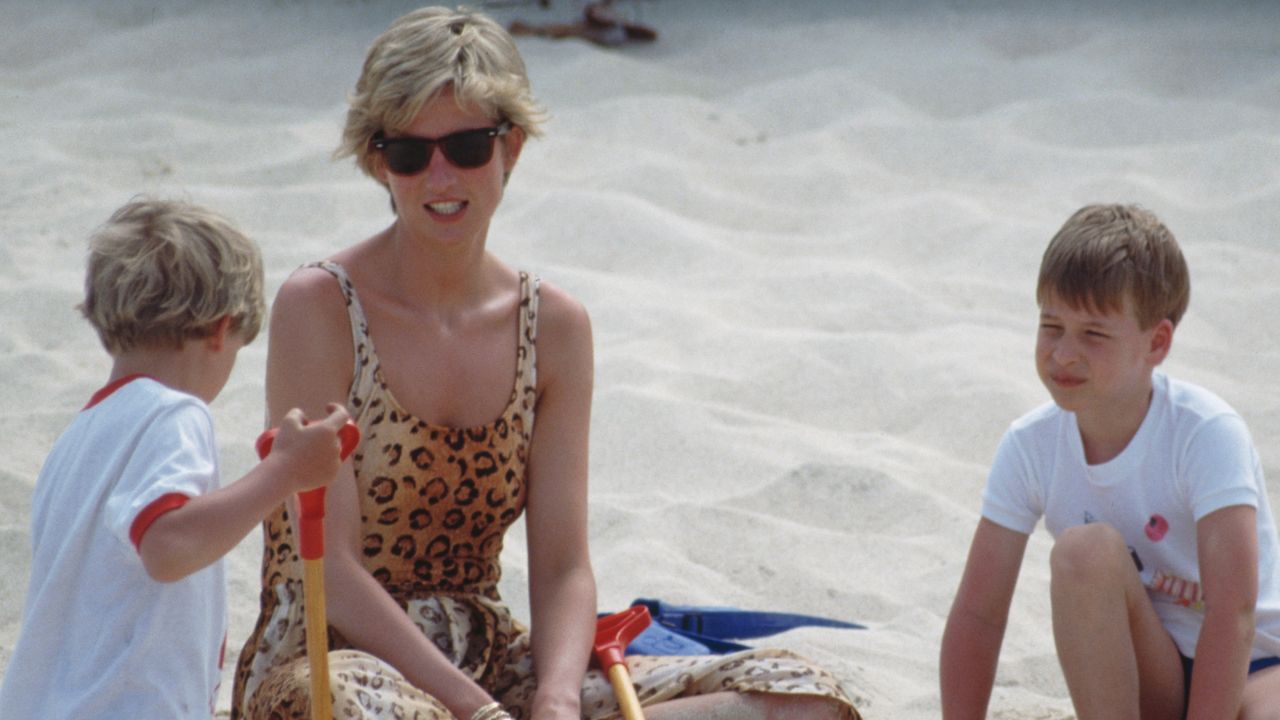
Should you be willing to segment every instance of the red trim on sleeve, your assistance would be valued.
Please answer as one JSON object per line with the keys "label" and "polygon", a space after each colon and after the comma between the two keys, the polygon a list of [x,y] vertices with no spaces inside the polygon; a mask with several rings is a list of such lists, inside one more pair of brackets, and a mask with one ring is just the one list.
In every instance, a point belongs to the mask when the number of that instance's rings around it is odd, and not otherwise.
{"label": "red trim on sleeve", "polygon": [[88,410],[104,400],[117,390],[126,384],[134,380],[142,378],[148,378],[149,376],[141,374],[132,374],[117,379],[109,383],[94,393],[87,404],[82,410]]}
{"label": "red trim on sleeve", "polygon": [[142,509],[135,518],[130,528],[129,536],[136,550],[140,550],[140,544],[146,531],[161,516],[166,513],[177,509],[185,505],[191,499],[186,495],[181,493],[173,492],[161,496]]}

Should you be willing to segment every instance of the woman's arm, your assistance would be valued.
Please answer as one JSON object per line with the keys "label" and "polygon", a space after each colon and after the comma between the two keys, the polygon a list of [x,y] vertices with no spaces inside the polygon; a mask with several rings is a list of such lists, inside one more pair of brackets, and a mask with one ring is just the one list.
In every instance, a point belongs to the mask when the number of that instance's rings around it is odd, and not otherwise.
{"label": "woman's arm", "polygon": [[[351,463],[345,463],[326,495],[325,547],[325,580],[328,621],[352,644],[392,665],[410,682],[442,702],[458,717],[467,718],[479,707],[491,701],[487,693],[452,665],[433,643],[423,635],[396,602],[363,567],[360,561],[361,518],[358,493]],[[274,303],[270,326],[266,384],[268,417],[276,421],[287,409],[297,406],[310,413],[330,402],[345,403],[353,375],[353,349],[346,303],[334,278],[322,269],[305,269],[296,273],[284,283]]]}
{"label": "woman's arm", "polygon": [[538,687],[532,710],[533,720],[579,719],[581,686],[594,641],[596,590],[587,542],[588,440],[593,379],[593,353],[590,321],[584,308],[563,292],[543,283],[540,296],[541,310],[538,344],[539,399],[529,467],[526,525],[528,542],[532,648]]}
{"label": "woman's arm", "polygon": [[1252,506],[1231,506],[1211,513],[1197,522],[1197,541],[1205,614],[1196,650],[1187,718],[1235,718],[1239,712],[1255,628],[1254,615],[1258,589],[1258,557],[1256,511]]}

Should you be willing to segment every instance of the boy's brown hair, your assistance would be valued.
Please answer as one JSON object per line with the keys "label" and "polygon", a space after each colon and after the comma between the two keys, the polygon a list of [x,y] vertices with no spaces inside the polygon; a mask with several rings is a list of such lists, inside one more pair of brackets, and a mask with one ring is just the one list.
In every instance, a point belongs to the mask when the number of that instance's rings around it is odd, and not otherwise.
{"label": "boy's brown hair", "polygon": [[1148,329],[1166,318],[1176,326],[1187,308],[1190,296],[1189,270],[1177,242],[1170,231],[1153,213],[1135,205],[1107,204],[1085,206],[1073,214],[1051,240],[1042,258],[1036,293],[1037,302],[1043,305],[1050,295],[1056,296],[1073,308],[1105,312],[1122,312],[1126,298],[1130,301],[1141,329]]}
{"label": "boy's brown hair", "polygon": [[207,337],[221,318],[231,317],[231,329],[249,343],[260,330],[265,312],[262,257],[257,246],[220,216],[201,207],[181,202],[138,198],[119,209],[92,235],[85,284],[85,301],[78,306],[110,354],[115,355],[137,348],[164,347],[180,348],[187,339]]}

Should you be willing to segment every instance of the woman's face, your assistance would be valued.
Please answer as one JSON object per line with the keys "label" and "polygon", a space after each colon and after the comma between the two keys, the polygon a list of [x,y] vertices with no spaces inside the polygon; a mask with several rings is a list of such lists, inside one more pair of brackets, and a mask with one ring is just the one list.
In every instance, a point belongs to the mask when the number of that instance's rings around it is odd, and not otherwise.
{"label": "woman's face", "polygon": [[[467,152],[453,153],[462,160],[450,159],[439,143],[428,143],[425,167],[393,170],[387,158],[390,153],[412,149],[405,146],[413,143],[399,143],[400,147],[377,152],[378,173],[392,194],[399,217],[411,232],[433,239],[455,242],[484,239],[490,220],[502,197],[505,178],[516,162],[523,142],[523,130],[513,127],[506,134],[490,137],[483,132],[470,134],[460,145]],[[457,133],[494,128],[499,124],[477,108],[458,106],[451,90],[447,89],[424,106],[407,128],[387,137],[393,141],[406,138],[440,140]],[[481,150],[492,145],[493,152],[487,162],[475,167],[459,167],[473,163],[477,145]]]}

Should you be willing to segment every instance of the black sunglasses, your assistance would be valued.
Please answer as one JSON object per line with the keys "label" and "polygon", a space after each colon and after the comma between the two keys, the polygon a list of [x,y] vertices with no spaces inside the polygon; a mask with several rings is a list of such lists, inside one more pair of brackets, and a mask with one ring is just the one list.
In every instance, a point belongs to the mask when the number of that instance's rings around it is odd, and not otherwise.
{"label": "black sunglasses", "polygon": [[379,133],[372,140],[373,147],[381,152],[390,171],[398,175],[414,175],[424,170],[429,164],[434,148],[438,147],[447,161],[459,169],[472,169],[486,165],[492,158],[496,138],[507,134],[512,128],[512,124],[507,120],[494,127],[461,131],[437,138],[407,137],[388,138]]}

